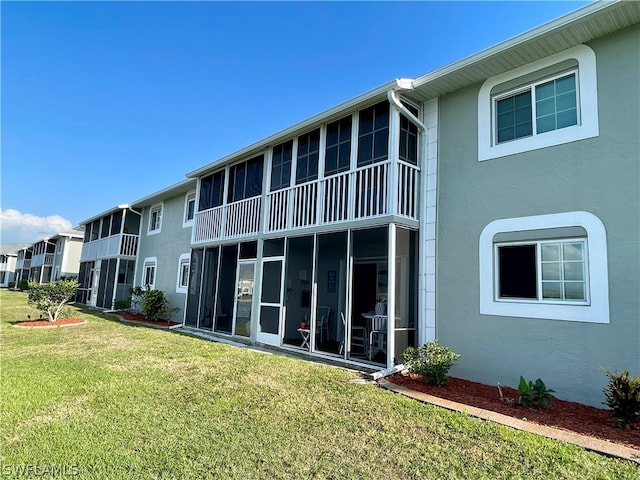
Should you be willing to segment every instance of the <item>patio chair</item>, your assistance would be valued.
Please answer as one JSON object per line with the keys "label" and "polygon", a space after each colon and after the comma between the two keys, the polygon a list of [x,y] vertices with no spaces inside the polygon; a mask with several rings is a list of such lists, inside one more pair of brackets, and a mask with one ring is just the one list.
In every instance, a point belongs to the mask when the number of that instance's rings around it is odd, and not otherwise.
{"label": "patio chair", "polygon": [[[351,326],[351,347],[355,346],[362,348],[364,354],[366,355],[368,350],[368,342],[367,331],[365,327],[359,326]],[[343,336],[340,345],[339,350],[339,354],[342,354],[345,345],[345,341],[347,328],[347,323],[343,312],[340,312],[340,314],[343,326]]]}
{"label": "patio chair", "polygon": [[319,333],[320,339],[320,343],[324,342],[323,341],[323,333],[326,334],[326,340],[329,336],[329,321],[331,313],[331,310],[329,306],[319,306],[317,312],[318,314],[316,326],[316,332]]}
{"label": "patio chair", "polygon": [[369,346],[368,357],[371,361],[375,354],[381,351],[386,352],[387,328],[387,315],[374,315],[371,321],[371,330],[369,334]]}

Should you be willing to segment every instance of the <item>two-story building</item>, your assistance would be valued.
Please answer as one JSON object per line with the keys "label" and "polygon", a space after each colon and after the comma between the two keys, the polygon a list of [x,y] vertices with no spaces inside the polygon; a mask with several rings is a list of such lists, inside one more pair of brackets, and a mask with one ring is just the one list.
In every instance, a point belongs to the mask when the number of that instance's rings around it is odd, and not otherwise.
{"label": "two-story building", "polygon": [[24,244],[2,244],[0,247],[0,288],[7,288],[11,284],[15,283],[15,279],[16,267],[18,255],[18,251],[28,246]]}
{"label": "two-story building", "polygon": [[130,290],[134,284],[135,263],[137,258],[141,217],[141,213],[125,204],[110,209],[84,221],[79,224],[85,228],[81,253],[78,280],[80,284],[76,294],[76,301],[85,304],[96,307],[112,309],[116,300],[124,300],[130,298]]}
{"label": "two-story building", "polygon": [[69,232],[62,232],[50,237],[39,240],[31,246],[32,252],[30,267],[29,280],[34,281],[41,284],[59,280],[62,278],[75,278],[78,276],[82,246],[83,231],[71,231]]}
{"label": "two-story building", "polygon": [[639,271],[640,4],[631,1],[593,4],[477,54],[416,79],[400,79],[351,100],[188,174],[198,182],[185,327],[284,348],[307,350],[313,355],[384,368],[400,362],[404,347],[438,338],[463,356],[454,374],[489,383],[515,384],[520,376],[541,377],[564,397],[599,405],[605,378],[600,368],[640,370]]}
{"label": "two-story building", "polygon": [[400,362],[405,347],[439,339],[462,356],[452,374],[485,383],[515,385],[520,377],[541,378],[563,398],[600,406],[606,378],[599,367],[640,372],[640,2],[597,2],[486,50],[415,79],[397,79],[187,174],[188,180],[83,222],[86,228],[80,273],[79,301],[107,309],[134,284],[163,290],[177,307],[184,296],[183,327],[216,337],[266,345],[374,369],[387,369]]}

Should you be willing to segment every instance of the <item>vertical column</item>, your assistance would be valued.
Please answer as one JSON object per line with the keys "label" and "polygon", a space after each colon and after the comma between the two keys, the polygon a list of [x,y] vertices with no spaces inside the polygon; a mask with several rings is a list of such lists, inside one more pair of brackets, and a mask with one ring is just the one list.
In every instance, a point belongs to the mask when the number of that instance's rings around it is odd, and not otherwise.
{"label": "vertical column", "polygon": [[424,123],[427,128],[426,136],[427,142],[426,149],[426,172],[422,172],[426,177],[426,200],[425,209],[426,219],[425,223],[424,242],[422,246],[422,252],[425,257],[424,268],[425,305],[423,326],[420,333],[421,334],[420,343],[430,342],[436,338],[436,251],[437,191],[437,174],[438,152],[437,146],[438,136],[438,100],[437,98],[424,103]]}

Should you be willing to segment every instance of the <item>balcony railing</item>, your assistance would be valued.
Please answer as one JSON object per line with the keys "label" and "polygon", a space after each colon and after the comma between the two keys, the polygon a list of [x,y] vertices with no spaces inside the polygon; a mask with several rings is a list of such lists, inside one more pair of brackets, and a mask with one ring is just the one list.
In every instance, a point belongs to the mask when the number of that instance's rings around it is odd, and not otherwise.
{"label": "balcony railing", "polygon": [[16,269],[30,269],[31,267],[31,259],[21,259],[23,260],[18,260],[16,264]]}
{"label": "balcony railing", "polygon": [[310,226],[332,224],[389,215],[394,215],[417,220],[417,200],[419,169],[412,165],[401,162],[394,164],[388,161],[364,167],[303,185],[295,186],[268,194],[267,232],[272,232],[296,229]]}
{"label": "balcony railing", "polygon": [[34,267],[45,266],[49,266],[53,265],[54,261],[54,254],[50,253],[44,253],[42,254],[34,255],[31,260],[31,266]]}
{"label": "balcony railing", "polygon": [[195,218],[193,238],[193,243],[198,243],[225,238],[237,238],[252,235],[259,232],[260,218],[260,213],[262,202],[261,196],[248,199],[230,204],[216,207],[196,213]]}
{"label": "balcony railing", "polygon": [[[363,167],[356,170],[276,191],[267,194],[264,232],[277,232],[392,215],[412,220],[418,220],[417,200],[418,196],[419,170],[416,166],[402,162],[386,161]],[[257,234],[260,230],[259,220],[262,203],[261,196],[217,207],[196,213],[193,237],[194,244],[220,239],[235,238]]]}
{"label": "balcony railing", "polygon": [[131,234],[118,234],[108,237],[99,239],[84,243],[82,248],[81,261],[90,261],[103,258],[122,256],[127,257],[135,257],[137,254],[139,236]]}

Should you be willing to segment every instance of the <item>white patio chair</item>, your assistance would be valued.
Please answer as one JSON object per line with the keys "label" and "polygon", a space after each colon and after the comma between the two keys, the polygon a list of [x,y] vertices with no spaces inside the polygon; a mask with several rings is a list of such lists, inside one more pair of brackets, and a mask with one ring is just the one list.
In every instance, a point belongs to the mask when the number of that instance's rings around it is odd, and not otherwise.
{"label": "white patio chair", "polygon": [[[365,327],[359,326],[351,326],[351,347],[361,347],[366,356],[368,349],[368,342],[367,331]],[[344,349],[347,329],[347,323],[343,312],[340,312],[340,314],[343,326],[343,336],[340,345],[339,350],[339,354],[342,354]]]}
{"label": "white patio chair", "polygon": [[323,341],[323,332],[328,340],[329,335],[329,321],[331,313],[331,308],[328,306],[319,306],[317,312],[316,332],[319,333],[320,339],[320,343],[324,342]]}
{"label": "white patio chair", "polygon": [[369,334],[369,348],[368,357],[370,361],[375,354],[381,351],[386,352],[387,328],[387,315],[374,315],[371,321],[371,330]]}

